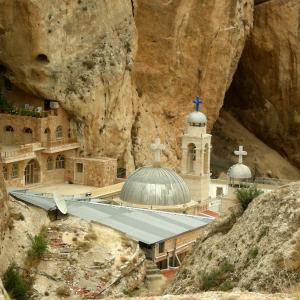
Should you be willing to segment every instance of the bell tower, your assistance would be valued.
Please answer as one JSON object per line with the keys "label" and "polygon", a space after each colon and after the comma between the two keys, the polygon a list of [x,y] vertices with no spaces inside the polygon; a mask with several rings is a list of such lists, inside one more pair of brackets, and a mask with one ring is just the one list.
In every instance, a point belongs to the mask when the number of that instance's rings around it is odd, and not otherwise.
{"label": "bell tower", "polygon": [[187,121],[187,127],[182,139],[182,157],[181,174],[189,187],[192,195],[192,200],[200,202],[204,204],[207,202],[209,195],[210,173],[210,163],[211,141],[211,135],[206,133],[207,119],[206,115],[200,112],[200,106],[202,103],[198,95],[193,102],[195,105],[195,111],[189,114]]}

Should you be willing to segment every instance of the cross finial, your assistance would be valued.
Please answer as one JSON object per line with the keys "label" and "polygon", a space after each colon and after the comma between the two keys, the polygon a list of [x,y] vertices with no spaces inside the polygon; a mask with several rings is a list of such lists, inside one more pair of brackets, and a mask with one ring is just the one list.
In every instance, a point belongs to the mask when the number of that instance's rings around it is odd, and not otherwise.
{"label": "cross finial", "polygon": [[150,147],[154,154],[154,166],[158,166],[160,165],[161,151],[165,149],[165,147],[164,145],[160,143],[160,138],[158,137],[155,139],[155,143],[151,144]]}
{"label": "cross finial", "polygon": [[200,110],[200,106],[203,102],[200,98],[199,96],[196,96],[193,102],[195,105],[195,111],[199,111]]}
{"label": "cross finial", "polygon": [[235,155],[239,156],[239,161],[237,162],[242,163],[243,163],[243,156],[246,156],[247,154],[247,152],[243,150],[243,146],[239,146],[239,150],[235,150],[234,153]]}

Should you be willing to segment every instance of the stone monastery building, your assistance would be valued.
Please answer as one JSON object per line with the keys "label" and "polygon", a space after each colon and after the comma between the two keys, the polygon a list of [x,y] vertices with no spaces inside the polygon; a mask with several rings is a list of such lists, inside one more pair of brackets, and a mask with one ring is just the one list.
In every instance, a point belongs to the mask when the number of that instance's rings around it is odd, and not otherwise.
{"label": "stone monastery building", "polygon": [[80,146],[70,126],[70,120],[67,114],[57,101],[45,100],[27,94],[13,86],[7,79],[0,80],[0,152],[4,176],[7,186],[18,187],[30,187],[39,184],[49,184],[62,183],[66,182],[99,187],[110,185],[115,183],[117,168],[117,162],[115,159],[103,157],[99,158],[84,157],[80,157],[78,151]]}

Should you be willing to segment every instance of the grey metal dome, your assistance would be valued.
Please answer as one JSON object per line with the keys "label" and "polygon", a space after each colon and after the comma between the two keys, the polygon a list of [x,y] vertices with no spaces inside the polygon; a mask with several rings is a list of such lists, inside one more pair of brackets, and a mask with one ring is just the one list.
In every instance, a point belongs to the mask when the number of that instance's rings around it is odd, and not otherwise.
{"label": "grey metal dome", "polygon": [[146,167],[142,167],[133,172],[128,178],[122,188],[120,197],[123,201],[134,204],[147,205],[167,206],[178,205],[190,202],[191,198],[190,192],[186,184],[181,177],[172,170],[164,168]]}
{"label": "grey metal dome", "polygon": [[188,117],[188,123],[200,124],[207,123],[207,119],[206,115],[199,111],[195,111],[191,113],[190,113]]}
{"label": "grey metal dome", "polygon": [[241,163],[237,163],[229,168],[228,172],[228,176],[231,178],[236,179],[247,179],[252,177],[251,171],[250,171],[249,167]]}

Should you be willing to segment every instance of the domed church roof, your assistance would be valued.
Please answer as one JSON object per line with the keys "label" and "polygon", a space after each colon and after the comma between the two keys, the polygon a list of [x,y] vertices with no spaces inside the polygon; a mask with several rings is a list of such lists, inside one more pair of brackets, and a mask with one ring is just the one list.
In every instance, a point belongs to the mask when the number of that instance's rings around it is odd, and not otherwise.
{"label": "domed church roof", "polygon": [[243,146],[239,146],[239,150],[235,151],[234,152],[235,155],[239,156],[239,160],[237,164],[235,164],[229,168],[228,172],[228,176],[233,179],[248,179],[252,177],[251,171],[249,167],[243,164],[243,156],[247,155],[247,153],[248,152],[244,151]]}
{"label": "domed church roof", "polygon": [[191,113],[190,113],[188,117],[188,123],[192,123],[197,124],[207,123],[207,119],[206,115],[199,111],[195,111]]}
{"label": "domed church roof", "polygon": [[250,170],[247,166],[241,163],[237,163],[229,168],[228,172],[228,176],[231,178],[236,179],[247,179],[252,177],[251,171]]}
{"label": "domed church roof", "polygon": [[202,101],[199,97],[200,96],[196,96],[195,100],[193,102],[195,105],[195,111],[194,111],[188,115],[188,117],[187,122],[191,125],[198,125],[207,123],[207,118],[205,114],[201,112],[200,111],[200,106],[203,102]]}
{"label": "domed church roof", "polygon": [[164,206],[170,206],[184,204],[191,201],[191,197],[189,189],[181,177],[174,171],[166,168],[152,167],[143,167],[138,169],[129,176],[122,189],[120,197],[123,201],[134,204]]}

